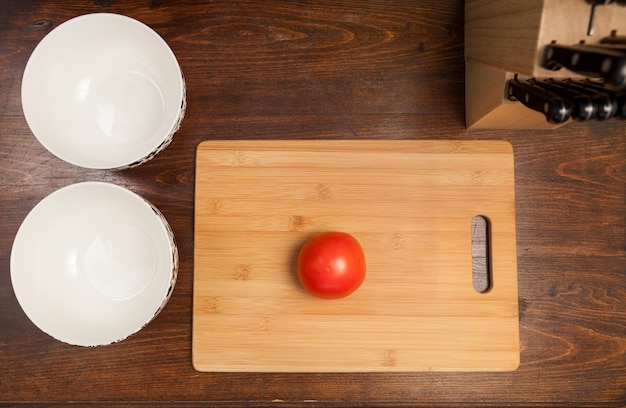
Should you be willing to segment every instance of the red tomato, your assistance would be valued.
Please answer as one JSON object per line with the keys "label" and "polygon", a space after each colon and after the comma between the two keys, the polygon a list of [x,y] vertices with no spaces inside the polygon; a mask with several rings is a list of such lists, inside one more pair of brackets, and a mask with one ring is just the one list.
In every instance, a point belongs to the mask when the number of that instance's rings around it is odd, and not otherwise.
{"label": "red tomato", "polygon": [[349,234],[341,232],[323,232],[309,239],[301,249],[298,257],[297,270],[299,279],[306,291],[317,297],[325,299],[336,299],[348,296],[361,286],[365,278],[366,270],[365,258],[362,248],[357,240]]}

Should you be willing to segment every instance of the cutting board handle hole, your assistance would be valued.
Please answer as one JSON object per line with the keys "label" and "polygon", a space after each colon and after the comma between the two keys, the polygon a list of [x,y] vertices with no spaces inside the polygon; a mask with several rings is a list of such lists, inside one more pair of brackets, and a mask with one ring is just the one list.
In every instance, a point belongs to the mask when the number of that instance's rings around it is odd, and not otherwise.
{"label": "cutting board handle hole", "polygon": [[485,293],[489,291],[492,285],[490,248],[491,248],[490,221],[485,215],[477,215],[472,219],[471,226],[471,240],[472,262],[472,281],[474,290],[479,293]]}

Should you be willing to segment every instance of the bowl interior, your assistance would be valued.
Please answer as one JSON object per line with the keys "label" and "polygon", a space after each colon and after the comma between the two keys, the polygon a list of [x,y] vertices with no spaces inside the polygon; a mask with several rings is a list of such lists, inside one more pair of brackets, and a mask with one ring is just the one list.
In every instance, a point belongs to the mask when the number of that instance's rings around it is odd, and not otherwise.
{"label": "bowl interior", "polygon": [[11,279],[18,301],[29,318],[41,329],[55,338],[71,344],[88,346],[108,344],[123,339],[139,330],[152,319],[166,301],[175,277],[176,267],[172,239],[165,221],[153,211],[152,206],[137,195],[121,187],[106,183],[88,182],[76,184],[60,189],[43,199],[28,215],[18,230],[11,253]]}
{"label": "bowl interior", "polygon": [[25,68],[22,85],[22,103],[25,116],[33,133],[46,148],[59,157],[71,163],[90,168],[113,168],[128,165],[148,155],[167,139],[178,119],[184,99],[184,84],[181,71],[173,52],[161,37],[149,27],[136,20],[117,14],[98,13],[76,17],[60,25],[43,38],[33,52]]}

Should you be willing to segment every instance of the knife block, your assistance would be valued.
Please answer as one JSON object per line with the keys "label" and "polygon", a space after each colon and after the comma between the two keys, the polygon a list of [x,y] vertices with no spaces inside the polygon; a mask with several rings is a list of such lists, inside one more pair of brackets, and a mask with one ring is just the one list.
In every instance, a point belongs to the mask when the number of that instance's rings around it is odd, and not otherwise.
{"label": "knife block", "polygon": [[615,30],[620,35],[626,34],[626,8],[615,4],[597,6],[595,10],[593,35],[586,35],[592,7],[584,0],[465,0],[466,126],[470,129],[490,128],[495,129],[554,129],[565,124],[549,124],[542,114],[529,109],[521,103],[509,101],[505,94],[506,82],[518,74],[521,80],[525,77],[546,78],[576,78],[580,76],[564,68],[556,72],[541,67],[544,47],[554,41],[560,44],[572,45],[583,41],[589,44],[598,43],[601,38],[608,36]]}

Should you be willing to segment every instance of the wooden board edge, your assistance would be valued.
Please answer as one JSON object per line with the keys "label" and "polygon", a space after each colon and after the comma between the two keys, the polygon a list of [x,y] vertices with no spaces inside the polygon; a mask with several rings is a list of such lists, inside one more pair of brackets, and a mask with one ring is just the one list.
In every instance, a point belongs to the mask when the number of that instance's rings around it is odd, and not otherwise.
{"label": "wooden board edge", "polygon": [[[198,169],[197,162],[199,153],[219,149],[231,150],[233,143],[242,149],[261,149],[265,150],[280,149],[285,149],[285,144],[292,144],[291,148],[306,148],[312,142],[320,142],[322,150],[335,149],[342,146],[350,146],[350,150],[354,150],[353,143],[366,142],[377,144],[394,144],[394,149],[405,144],[410,147],[424,147],[433,142],[437,143],[446,142],[446,140],[383,140],[377,139],[356,141],[352,140],[327,140],[321,139],[300,141],[288,140],[206,140],[199,143],[196,152],[196,173]],[[192,366],[195,371],[203,373],[292,373],[390,373],[410,372],[415,373],[427,372],[431,370],[399,369],[384,369],[368,370],[356,369],[320,370],[269,370],[231,369],[219,370],[202,363],[196,356],[194,345],[197,339],[195,320],[196,313],[192,315]],[[432,370],[434,372],[508,372],[518,370],[520,363],[519,313],[517,313],[518,318],[515,351],[516,358],[507,361],[508,365],[496,370],[488,368],[474,367],[470,369],[463,369],[449,368]],[[490,146],[495,149],[497,153],[510,154],[511,158],[511,166],[514,174],[514,151],[513,146],[509,141],[501,140],[481,140],[467,141],[447,140],[455,150],[462,145],[475,145]],[[195,275],[196,254],[194,242],[194,266],[192,283],[193,287],[192,310],[194,310],[196,302]],[[197,221],[195,206],[195,193],[194,196],[194,235]],[[198,177],[194,183],[194,188],[197,187]],[[516,266],[515,276],[516,280],[518,275]],[[514,255],[517,259],[517,250]],[[517,301],[519,305],[519,296]]]}

